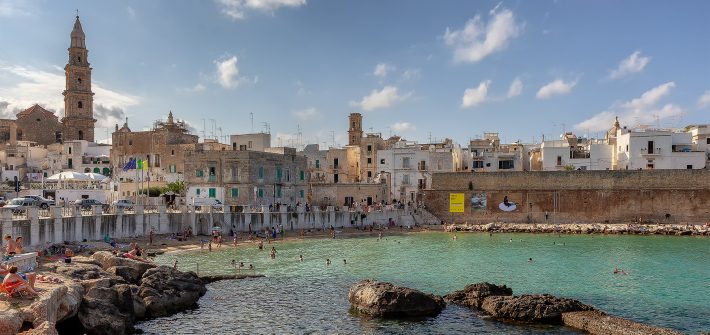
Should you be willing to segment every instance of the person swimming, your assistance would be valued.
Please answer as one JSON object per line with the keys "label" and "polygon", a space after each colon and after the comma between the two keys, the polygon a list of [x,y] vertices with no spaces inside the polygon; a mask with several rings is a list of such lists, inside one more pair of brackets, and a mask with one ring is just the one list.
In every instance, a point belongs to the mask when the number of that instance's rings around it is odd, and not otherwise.
{"label": "person swimming", "polygon": [[347,265],[347,263],[346,259],[343,259],[344,266],[345,265]]}
{"label": "person swimming", "polygon": [[529,258],[528,261],[528,263],[532,263],[535,261],[531,258]]}
{"label": "person swimming", "polygon": [[299,261],[303,262],[304,260],[303,255],[299,255]]}
{"label": "person swimming", "polygon": [[326,265],[331,265],[331,263],[330,259],[326,259]]}

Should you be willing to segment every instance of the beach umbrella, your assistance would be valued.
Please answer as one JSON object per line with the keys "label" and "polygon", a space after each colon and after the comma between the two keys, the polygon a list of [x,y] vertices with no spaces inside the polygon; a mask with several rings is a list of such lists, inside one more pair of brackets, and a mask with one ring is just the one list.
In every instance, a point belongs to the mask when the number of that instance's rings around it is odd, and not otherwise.
{"label": "beach umbrella", "polygon": [[108,178],[107,176],[98,173],[90,172],[84,174],[91,180],[98,181],[102,181]]}
{"label": "beach umbrella", "polygon": [[57,174],[51,176],[46,179],[48,181],[84,181],[89,180],[89,178],[86,174],[74,171],[64,171]]}

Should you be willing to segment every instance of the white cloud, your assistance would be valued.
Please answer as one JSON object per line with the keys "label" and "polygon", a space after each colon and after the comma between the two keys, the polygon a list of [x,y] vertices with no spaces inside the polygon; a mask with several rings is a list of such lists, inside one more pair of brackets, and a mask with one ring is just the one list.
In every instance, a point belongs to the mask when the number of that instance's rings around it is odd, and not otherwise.
{"label": "white cloud", "polygon": [[400,95],[396,86],[385,86],[381,91],[374,90],[367,96],[363,97],[360,102],[351,101],[350,105],[354,107],[359,107],[366,111],[371,111],[376,109],[387,108],[399,102],[405,101],[411,97],[412,93],[410,92]]}
{"label": "white cloud", "polygon": [[658,104],[663,98],[670,94],[670,90],[675,86],[675,82],[669,82],[660,85],[645,92],[639,97],[626,102],[613,104],[609,109],[581,122],[575,126],[576,129],[586,131],[599,131],[608,130],[612,125],[616,116],[618,116],[621,122],[634,126],[642,124],[651,124],[657,121],[682,115],[683,111],[679,106],[672,104],[666,104],[659,108]]}
{"label": "white cloud", "polygon": [[136,17],[136,13],[134,9],[130,6],[128,6],[127,9],[128,16],[131,18],[135,18]]}
{"label": "white cloud", "polygon": [[29,3],[27,1],[17,0],[0,0],[0,17],[5,17],[26,16],[30,15],[30,10],[28,7]]}
{"label": "white cloud", "polygon": [[609,77],[612,79],[619,79],[631,74],[641,72],[650,61],[650,57],[646,57],[642,56],[640,51],[636,51],[625,59],[621,61],[616,69],[611,71]]}
{"label": "white cloud", "polygon": [[303,110],[297,111],[293,113],[297,118],[303,121],[309,120],[314,118],[318,116],[318,112],[316,108],[312,107]]}
{"label": "white cloud", "polygon": [[486,101],[489,86],[491,82],[490,80],[486,80],[479,83],[477,87],[473,88],[469,88],[465,90],[463,95],[461,108],[465,108],[474,107]]}
{"label": "white cloud", "polygon": [[[3,117],[9,117],[14,118],[14,114],[31,106],[36,103],[53,112],[61,119],[64,108],[64,103],[62,93],[65,88],[65,77],[61,68],[55,66],[52,71],[44,71],[17,65],[0,65],[0,78],[11,80],[13,84],[6,84],[0,85],[0,101],[6,102]],[[100,82],[94,81],[91,88],[95,94],[94,99],[94,105],[97,116],[106,116],[102,118],[97,117],[97,127],[109,127],[122,119],[122,117],[115,117],[129,107],[139,104],[140,97],[123,93],[106,88]]]}
{"label": "white cloud", "polygon": [[396,132],[400,133],[405,132],[412,132],[416,130],[416,126],[408,122],[398,122],[391,125],[391,129]]}
{"label": "white cloud", "polygon": [[459,62],[477,62],[491,54],[505,49],[511,40],[519,35],[523,25],[516,23],[514,13],[507,9],[498,10],[498,5],[489,13],[491,17],[486,26],[479,14],[472,19],[468,20],[463,28],[459,30],[451,30],[447,27],[443,37],[446,44],[454,49],[454,61]]}
{"label": "white cloud", "polygon": [[420,77],[422,72],[418,69],[414,68],[412,69],[408,69],[404,70],[401,76],[401,79],[404,80],[416,79]]}
{"label": "white cloud", "polygon": [[710,90],[706,90],[703,95],[699,97],[697,104],[699,108],[704,108],[710,106]]}
{"label": "white cloud", "polygon": [[522,80],[519,78],[515,78],[511,84],[508,91],[507,96],[509,98],[511,98],[517,96],[521,94],[524,86]]}
{"label": "white cloud", "polygon": [[201,83],[197,83],[195,86],[177,90],[180,91],[188,93],[197,93],[202,92],[206,90],[206,86]]}
{"label": "white cloud", "polygon": [[258,11],[273,14],[278,9],[282,7],[298,7],[306,4],[306,0],[215,0],[220,7],[222,12],[234,20],[240,20],[246,18],[248,11]]}
{"label": "white cloud", "polygon": [[384,63],[380,63],[375,66],[374,72],[373,70],[373,75],[380,78],[385,78],[389,72],[394,70],[394,66]]}
{"label": "white cloud", "polygon": [[567,82],[561,79],[557,79],[541,87],[538,91],[536,95],[537,99],[547,99],[555,95],[561,95],[568,94],[576,86],[577,82],[576,80]]}
{"label": "white cloud", "polygon": [[237,65],[238,61],[237,56],[232,56],[228,58],[215,61],[217,81],[222,87],[229,89],[236,88],[245,82],[247,84],[258,83],[258,77],[251,78],[239,76],[240,71]]}

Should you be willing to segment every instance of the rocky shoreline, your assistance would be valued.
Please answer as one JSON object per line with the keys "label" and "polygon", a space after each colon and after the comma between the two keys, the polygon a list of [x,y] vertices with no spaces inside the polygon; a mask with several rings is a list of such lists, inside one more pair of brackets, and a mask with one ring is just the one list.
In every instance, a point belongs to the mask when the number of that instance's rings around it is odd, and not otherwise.
{"label": "rocky shoreline", "polygon": [[134,332],[133,324],[139,320],[169,315],[195,306],[199,298],[206,293],[205,283],[193,272],[182,272],[169,267],[118,257],[107,251],[99,251],[88,257],[74,257],[71,264],[56,262],[42,265],[39,269],[44,276],[51,275],[62,283],[40,284],[40,296],[24,306],[18,305],[0,313],[0,335],[9,334],[58,334],[57,329],[70,329],[72,333],[82,333],[99,335],[108,334],[129,334]]}
{"label": "rocky shoreline", "polygon": [[446,225],[444,229],[446,231],[502,233],[543,233],[566,234],[610,234],[633,235],[659,235],[682,236],[710,236],[710,224],[603,224],[599,223],[591,224],[533,224],[511,223],[498,223],[478,224],[456,224]]}
{"label": "rocky shoreline", "polygon": [[573,299],[556,297],[548,294],[514,296],[511,289],[506,286],[487,283],[480,283],[468,285],[462,290],[440,297],[412,289],[374,280],[363,280],[353,285],[349,290],[348,297],[353,311],[373,317],[394,318],[421,316],[437,316],[445,306],[443,301],[468,307],[497,321],[536,324],[557,324],[575,328],[596,335],[646,334],[667,335],[678,335],[683,334],[671,329],[651,326],[609,315],[591,306]]}

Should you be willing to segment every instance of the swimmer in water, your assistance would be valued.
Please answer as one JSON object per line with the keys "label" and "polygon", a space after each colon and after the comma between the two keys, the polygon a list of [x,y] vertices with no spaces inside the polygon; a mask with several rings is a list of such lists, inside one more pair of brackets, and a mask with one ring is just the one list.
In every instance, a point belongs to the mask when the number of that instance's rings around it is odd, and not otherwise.
{"label": "swimmer in water", "polygon": [[343,259],[344,266],[345,265],[347,265],[347,263],[346,259]]}
{"label": "swimmer in water", "polygon": [[254,268],[253,264],[249,264],[249,269],[251,270],[255,269]]}
{"label": "swimmer in water", "polygon": [[528,261],[528,263],[530,263],[534,262],[532,258],[529,258]]}
{"label": "swimmer in water", "polygon": [[510,238],[509,243],[512,243],[514,241],[511,239]]}
{"label": "swimmer in water", "polygon": [[302,263],[304,259],[303,256],[303,255],[299,255],[299,259]]}
{"label": "swimmer in water", "polygon": [[457,240],[457,235],[454,234],[453,239],[453,240]]}
{"label": "swimmer in water", "polygon": [[326,265],[331,265],[331,263],[330,259],[326,259]]}

